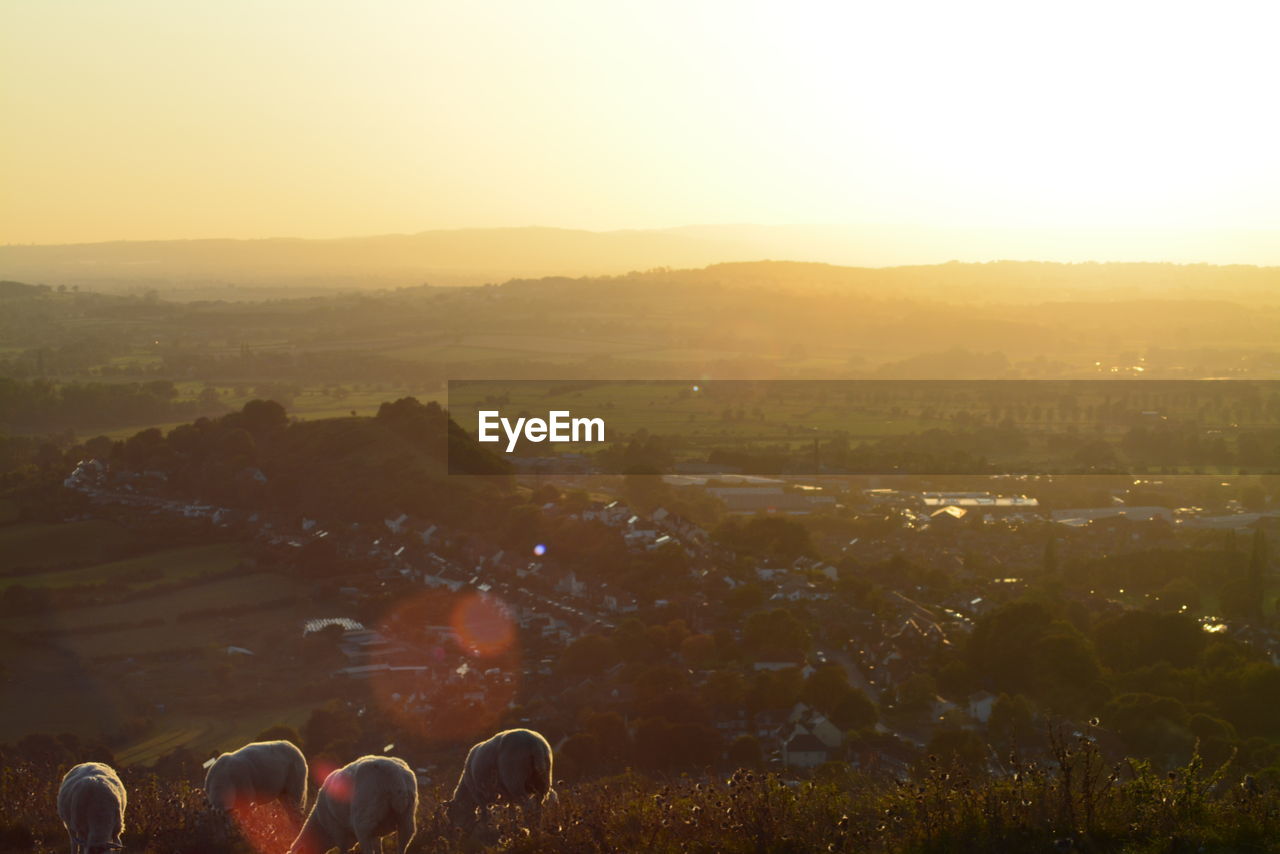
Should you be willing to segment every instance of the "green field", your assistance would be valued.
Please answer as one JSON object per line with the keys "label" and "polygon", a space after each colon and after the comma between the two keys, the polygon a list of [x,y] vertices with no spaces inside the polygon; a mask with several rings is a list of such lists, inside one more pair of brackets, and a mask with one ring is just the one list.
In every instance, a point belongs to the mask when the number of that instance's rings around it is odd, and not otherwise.
{"label": "green field", "polygon": [[215,573],[234,568],[241,558],[241,547],[230,542],[162,550],[143,556],[108,562],[82,568],[56,571],[51,566],[49,571],[30,575],[0,577],[0,590],[15,584],[28,586],[53,588],[97,584],[115,584],[137,590],[142,590],[156,585]]}
{"label": "green field", "polygon": [[[302,586],[296,581],[274,573],[254,573],[213,580],[206,583],[123,602],[44,614],[8,618],[0,622],[0,628],[15,632],[38,632],[57,637],[65,630],[71,632],[94,627],[157,619],[166,621],[162,626],[106,632],[99,634],[64,634],[58,640],[62,645],[86,656],[124,655],[195,646],[210,642],[221,642],[224,633],[218,619],[186,621],[178,631],[177,617],[184,612],[212,608],[235,607],[302,593]],[[234,637],[227,636],[226,643],[238,643]]]}
{"label": "green field", "polygon": [[[807,444],[816,436],[828,437],[841,431],[853,439],[870,439],[906,434],[943,425],[942,421],[906,412],[898,414],[848,403],[832,395],[828,400],[816,395],[780,397],[729,383],[713,391],[693,384],[645,383],[597,383],[561,393],[547,393],[553,387],[529,383],[457,386],[449,400],[450,412],[462,427],[475,432],[478,408],[493,408],[483,402],[484,396],[501,391],[510,399],[500,407],[504,415],[524,413],[542,417],[550,409],[567,409],[576,416],[603,417],[609,429],[626,435],[644,429],[653,434],[678,437],[689,446],[714,446],[722,442],[738,443],[746,441],[775,444]],[[726,419],[726,409],[735,413]]]}
{"label": "green field", "polygon": [[[139,596],[129,601],[0,618],[0,671],[4,676],[6,696],[26,696],[26,702],[0,704],[0,732],[8,742],[34,731],[110,732],[122,721],[138,715],[155,721],[157,728],[129,746],[131,761],[150,761],[179,744],[202,750],[224,747],[242,736],[250,737],[274,723],[297,724],[305,708],[277,709],[287,699],[279,694],[264,700],[263,709],[247,708],[231,722],[197,713],[220,667],[224,677],[244,671],[261,680],[264,666],[277,671],[289,661],[275,654],[285,640],[300,635],[302,622],[315,615],[304,584],[282,575],[260,572],[204,581],[185,588]],[[219,544],[191,549],[167,550],[119,564],[171,566],[176,554],[186,553],[188,572],[208,571],[239,559],[233,545]],[[232,645],[256,651],[255,657],[230,656],[224,650]],[[189,612],[215,608],[231,609],[224,615],[188,616]],[[265,609],[254,606],[285,598],[289,603]],[[113,563],[91,567],[94,572],[109,572]],[[126,627],[139,621],[155,621],[150,626]]]}
{"label": "green field", "polygon": [[198,756],[232,750],[252,740],[260,733],[273,726],[290,726],[300,730],[313,707],[308,704],[275,709],[252,711],[232,718],[217,716],[187,718],[176,716],[168,721],[160,731],[115,752],[117,763],[121,766],[153,763],[162,756],[178,748],[189,749]]}
{"label": "green field", "polygon": [[[115,549],[128,547],[136,541],[135,535],[115,523],[103,520],[85,520],[56,524],[23,524],[0,527],[0,572],[30,568],[55,568],[79,565],[92,561],[100,561],[103,555]],[[0,588],[6,583],[6,579],[0,579]]]}

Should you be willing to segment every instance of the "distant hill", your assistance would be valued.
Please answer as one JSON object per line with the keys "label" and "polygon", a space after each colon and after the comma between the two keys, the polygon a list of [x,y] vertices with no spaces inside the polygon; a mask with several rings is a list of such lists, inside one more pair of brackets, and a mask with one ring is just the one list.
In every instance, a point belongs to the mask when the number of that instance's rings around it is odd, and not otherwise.
{"label": "distant hill", "polygon": [[748,226],[728,225],[600,232],[553,228],[462,229],[324,240],[299,239],[135,241],[58,245],[0,246],[0,276],[55,285],[200,284],[306,285],[335,287],[482,284],[516,277],[604,275],[663,267],[699,267],[721,262],[779,259],[874,267],[1015,259],[1065,261],[1167,261],[1179,263],[1280,264],[1280,236],[1272,232],[1067,231],[828,226]]}
{"label": "distant hill", "polygon": [[19,298],[38,295],[49,291],[50,289],[46,286],[38,286],[30,285],[15,281],[0,281],[0,298]]}
{"label": "distant hill", "polygon": [[407,235],[388,235],[327,240],[290,239],[158,241],[0,247],[0,276],[57,284],[85,284],[107,282],[223,282],[269,284],[291,281],[309,284],[396,286],[428,283],[448,285],[482,284],[520,276],[605,274],[663,266],[696,266],[741,257],[739,247],[721,240],[669,232],[643,231],[594,232],[549,228],[441,230]]}

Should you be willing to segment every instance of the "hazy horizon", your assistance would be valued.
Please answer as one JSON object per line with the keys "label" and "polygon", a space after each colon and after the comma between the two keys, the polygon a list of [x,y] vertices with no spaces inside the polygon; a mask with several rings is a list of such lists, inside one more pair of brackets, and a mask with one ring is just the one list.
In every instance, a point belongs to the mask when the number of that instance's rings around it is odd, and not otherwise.
{"label": "hazy horizon", "polygon": [[986,264],[999,262],[1160,264],[1280,267],[1280,240],[1268,231],[1218,231],[1206,236],[1159,231],[922,229],[882,227],[707,225],[648,230],[594,231],[540,227],[498,229],[464,228],[326,239],[287,238],[120,241],[82,244],[0,245],[0,279],[111,288],[190,283],[217,283],[293,287],[393,287],[422,284],[475,285],[522,278],[617,275],[660,268],[689,269],[768,260],[873,269],[928,266],[951,263]]}
{"label": "hazy horizon", "polygon": [[[955,257],[1153,260],[1256,261],[1261,249],[1241,250],[1238,233],[1262,234],[1280,228],[1280,169],[1273,155],[1276,121],[1264,108],[1271,73],[1266,6],[1239,3],[1206,15],[1142,3],[1074,6],[1069,14],[995,1],[959,8],[916,3],[886,8],[778,8],[765,4],[652,4],[632,9],[566,0],[538,8],[509,3],[480,8],[388,3],[371,10],[310,5],[225,3],[216,14],[140,0],[102,5],[63,0],[10,6],[0,36],[0,69],[11,84],[0,95],[11,128],[0,158],[0,242],[12,245],[295,235],[305,240],[471,228],[543,226],[606,232],[680,229],[679,223],[761,223],[763,228],[834,226],[969,235],[1002,230],[1002,241]],[[928,263],[948,248],[943,240],[895,263]],[[1106,237],[1087,241],[1042,236],[1083,232]]]}

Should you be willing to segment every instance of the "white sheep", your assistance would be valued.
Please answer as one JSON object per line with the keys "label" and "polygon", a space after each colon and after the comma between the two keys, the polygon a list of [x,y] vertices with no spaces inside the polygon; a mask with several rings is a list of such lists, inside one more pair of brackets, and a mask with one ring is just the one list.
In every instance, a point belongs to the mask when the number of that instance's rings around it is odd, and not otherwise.
{"label": "white sheep", "polygon": [[379,854],[382,850],[380,837],[396,831],[399,854],[404,854],[416,832],[416,814],[418,803],[417,779],[407,764],[399,758],[383,756],[364,756],[331,773],[322,784],[309,816],[289,850],[289,854],[324,854],[334,848],[346,853],[354,843],[359,843],[361,854]]}
{"label": "white sheep", "polygon": [[124,829],[124,817],[127,800],[126,791],[119,777],[113,769],[102,763],[90,762],[77,765],[69,770],[62,780],[57,799],[58,814],[69,834],[72,854],[104,854],[109,851],[122,849],[121,835]]}
{"label": "white sheep", "polygon": [[295,822],[295,827],[301,825],[306,805],[308,765],[302,751],[288,740],[250,743],[232,752],[221,754],[208,769],[204,785],[206,796],[211,807],[221,812],[230,813],[245,806],[280,801]]}
{"label": "white sheep", "polygon": [[552,750],[546,739],[539,733],[526,729],[512,729],[500,732],[488,739],[476,744],[469,750],[460,779],[447,806],[449,816],[455,824],[465,827],[474,824],[477,807],[485,819],[490,805],[502,799],[522,807],[537,821],[544,801],[558,798],[552,786]]}

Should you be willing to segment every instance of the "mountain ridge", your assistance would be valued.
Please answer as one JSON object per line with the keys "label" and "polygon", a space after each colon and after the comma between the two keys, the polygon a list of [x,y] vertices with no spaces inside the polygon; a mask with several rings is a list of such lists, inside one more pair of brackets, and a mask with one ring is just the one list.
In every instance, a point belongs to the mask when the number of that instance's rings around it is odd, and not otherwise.
{"label": "mountain ridge", "polygon": [[1280,234],[1269,231],[1220,231],[1216,232],[945,229],[911,227],[699,225],[670,228],[599,231],[542,226],[440,229],[419,232],[316,239],[296,237],[127,240],[87,243],[0,246],[0,278],[55,284],[214,282],[241,284],[301,283],[364,287],[483,284],[518,277],[615,275],[637,270],[702,267],[726,262],[791,261],[874,268],[931,265],[948,262],[981,263],[1000,260],[1245,264],[1280,264]]}

